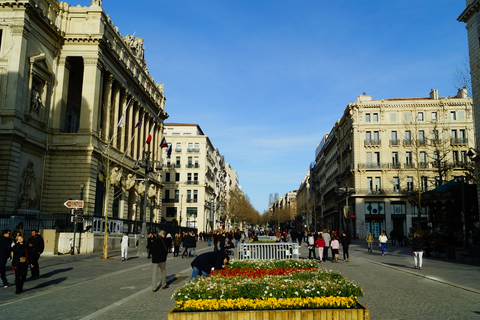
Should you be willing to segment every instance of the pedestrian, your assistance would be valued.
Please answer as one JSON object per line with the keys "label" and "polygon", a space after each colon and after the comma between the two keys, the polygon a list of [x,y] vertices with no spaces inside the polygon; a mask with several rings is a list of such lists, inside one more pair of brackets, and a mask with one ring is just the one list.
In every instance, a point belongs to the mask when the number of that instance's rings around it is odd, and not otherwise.
{"label": "pedestrian", "polygon": [[218,251],[218,244],[219,232],[217,231],[216,230],[213,234],[213,238],[214,252]]}
{"label": "pedestrian", "polygon": [[43,238],[39,235],[37,230],[33,230],[31,233],[31,237],[27,241],[29,253],[28,260],[30,265],[31,273],[31,278],[35,278],[39,276],[39,266],[38,261],[40,257],[44,250],[44,242]]}
{"label": "pedestrian", "polygon": [[338,262],[338,260],[340,244],[337,237],[335,236],[334,236],[331,242],[330,247],[331,245],[332,255],[332,262]]}
{"label": "pedestrian", "polygon": [[182,242],[181,238],[179,233],[177,232],[173,240],[174,248],[174,257],[178,257],[179,256],[179,252],[180,246]]}
{"label": "pedestrian", "polygon": [[128,233],[125,233],[121,240],[121,255],[122,261],[124,261],[128,260],[128,254],[129,242],[129,238]]}
{"label": "pedestrian", "polygon": [[343,250],[343,260],[347,262],[348,262],[349,258],[349,245],[351,244],[351,240],[349,235],[348,237],[345,231],[343,232],[340,240],[342,245]]}
{"label": "pedestrian", "polygon": [[299,246],[301,246],[302,240],[302,234],[300,230],[297,235],[298,242]]}
{"label": "pedestrian", "polygon": [[151,245],[153,242],[155,238],[155,236],[153,232],[149,232],[149,234],[147,238],[147,246],[146,244],[147,252],[147,258],[151,258],[151,254],[150,251]]}
{"label": "pedestrian", "polygon": [[330,247],[331,237],[329,231],[330,230],[324,229],[324,233],[323,231],[322,236],[323,237],[325,241],[325,245],[324,252],[323,261],[328,261],[328,251]]}
{"label": "pedestrian", "polygon": [[385,231],[383,231],[380,236],[379,239],[380,244],[383,257],[384,255],[385,257],[386,253],[388,239],[386,235]]}
{"label": "pedestrian", "polygon": [[189,241],[190,235],[188,233],[184,233],[184,235],[182,241],[182,245],[184,249],[183,253],[182,254],[182,258],[188,257],[188,246],[190,239]]}
{"label": "pedestrian", "polygon": [[309,251],[309,259],[312,259],[312,253],[313,255],[313,259],[317,260],[316,259],[315,246],[315,241],[313,232],[310,232],[308,236],[307,237],[307,244]]}
{"label": "pedestrian", "polygon": [[160,269],[162,278],[161,284],[163,289],[167,289],[169,286],[166,280],[166,263],[168,252],[169,244],[165,237],[166,237],[166,231],[161,230],[158,237],[154,240],[151,246],[152,263],[153,267],[152,278],[152,291],[155,292],[158,290],[159,285],[157,281],[157,277],[158,269]]}
{"label": "pedestrian", "polygon": [[219,233],[218,242],[218,250],[224,252],[225,250],[226,238],[224,230],[220,235]]}
{"label": "pedestrian", "polygon": [[414,259],[414,268],[417,269],[417,267],[420,271],[422,268],[423,261],[424,245],[422,237],[421,237],[419,232],[418,231],[414,233],[414,238],[412,241],[412,248]]}
{"label": "pedestrian", "polygon": [[396,240],[397,236],[395,231],[392,228],[392,231],[390,233],[390,237],[392,246],[395,246],[396,244]]}
{"label": "pedestrian", "polygon": [[4,230],[3,233],[3,237],[0,238],[0,276],[3,283],[4,288],[8,288],[9,284],[6,277],[6,268],[7,260],[12,258],[11,257],[12,247],[12,242],[10,236],[10,230]]}
{"label": "pedestrian", "polygon": [[21,294],[23,291],[23,286],[27,276],[28,266],[30,262],[28,261],[30,249],[29,251],[29,246],[25,244],[22,236],[18,236],[16,239],[16,243],[12,249],[13,253],[12,266],[14,271],[15,277],[15,281],[16,289],[15,294]]}
{"label": "pedestrian", "polygon": [[190,235],[188,238],[188,257],[196,257],[196,245],[197,241],[195,233],[192,231],[191,230]]}
{"label": "pedestrian", "polygon": [[204,253],[200,255],[193,260],[191,264],[192,268],[192,273],[191,277],[189,281],[191,281],[200,275],[204,276],[208,276],[212,270],[220,270],[224,268],[229,261],[228,255],[223,251],[219,251],[215,252],[210,252]]}
{"label": "pedestrian", "polygon": [[367,245],[367,249],[369,253],[372,253],[372,247],[374,240],[374,236],[373,238],[371,231],[366,238]]}
{"label": "pedestrian", "polygon": [[318,254],[320,262],[321,263],[322,263],[323,253],[325,245],[325,241],[322,236],[321,233],[315,242],[315,245],[318,249]]}

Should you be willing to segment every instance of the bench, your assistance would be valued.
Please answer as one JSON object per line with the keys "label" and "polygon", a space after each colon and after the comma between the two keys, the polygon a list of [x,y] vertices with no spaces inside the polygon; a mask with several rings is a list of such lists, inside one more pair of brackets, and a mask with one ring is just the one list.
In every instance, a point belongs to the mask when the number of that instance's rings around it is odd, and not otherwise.
{"label": "bench", "polygon": [[466,253],[459,253],[463,256],[462,257],[461,261],[463,261],[465,257],[469,257],[470,258],[475,262],[475,258],[476,258],[480,257],[480,246],[473,246],[469,247]]}

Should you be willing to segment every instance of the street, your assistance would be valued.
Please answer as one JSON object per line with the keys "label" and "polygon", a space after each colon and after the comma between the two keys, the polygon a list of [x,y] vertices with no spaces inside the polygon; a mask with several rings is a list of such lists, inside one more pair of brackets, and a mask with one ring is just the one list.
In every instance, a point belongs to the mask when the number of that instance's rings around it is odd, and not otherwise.
{"label": "street", "polygon": [[[185,283],[191,274],[190,259],[174,258],[170,253],[167,263],[167,281],[171,284],[169,289],[151,292],[151,262],[145,257],[136,257],[136,249],[129,249],[129,261],[122,262],[119,250],[109,252],[109,259],[104,260],[101,253],[76,255],[44,256],[40,258],[40,277],[32,280],[27,279],[24,288],[25,292],[20,295],[15,295],[15,285],[0,290],[0,311],[3,319],[167,319],[167,315],[176,303],[170,298],[175,289]],[[364,289],[364,297],[359,299],[370,311],[372,320],[387,319],[480,319],[480,262],[467,261],[447,261],[444,256],[425,258],[423,270],[413,269],[413,259],[409,248],[388,246],[387,256],[381,256],[379,247],[375,247],[373,253],[368,254],[363,241],[354,241],[350,248],[350,262],[327,262],[320,264],[321,268],[339,271],[347,278],[359,284]],[[205,242],[198,241],[197,254],[210,251]],[[9,262],[6,276],[11,284],[15,281]],[[300,253],[302,258],[308,257],[308,250],[303,243]]]}

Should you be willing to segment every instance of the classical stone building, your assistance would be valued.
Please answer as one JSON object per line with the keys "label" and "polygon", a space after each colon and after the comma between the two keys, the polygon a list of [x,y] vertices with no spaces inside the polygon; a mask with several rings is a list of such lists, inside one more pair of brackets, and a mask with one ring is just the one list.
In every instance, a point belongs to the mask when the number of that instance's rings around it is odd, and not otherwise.
{"label": "classical stone building", "polygon": [[[356,102],[348,104],[341,119],[336,122],[329,134],[324,137],[317,150],[315,166],[311,170],[311,193],[315,211],[321,214],[322,225],[316,226],[333,230],[344,229],[351,230],[354,236],[362,238],[371,231],[376,236],[382,231],[408,234],[417,227],[418,217],[418,194],[435,188],[450,180],[471,174],[472,166],[467,154],[475,142],[473,126],[472,99],[467,97],[466,89],[460,89],[457,95],[452,97],[439,97],[437,90],[432,90],[428,98],[404,98],[375,100],[364,94],[358,97]],[[421,219],[425,221],[425,229],[428,216],[425,206],[421,206]],[[430,225],[433,228],[442,227]]]}
{"label": "classical stone building", "polygon": [[171,151],[163,154],[164,171],[163,176],[164,189],[162,202],[165,215],[167,221],[177,220],[179,225],[198,229],[199,232],[203,231],[208,232],[218,228],[228,228],[228,221],[223,214],[228,201],[230,190],[239,190],[237,172],[231,168],[217,148],[213,146],[208,136],[204,134],[199,125],[195,124],[171,123],[165,123],[164,136]]}
{"label": "classical stone building", "polygon": [[[163,85],[156,83],[148,71],[144,55],[143,39],[121,34],[102,8],[100,0],[94,0],[89,7],[74,6],[54,0],[0,0],[0,133],[0,212],[20,213],[65,212],[64,201],[83,197],[85,214],[95,217],[87,223],[100,233],[102,216],[109,216],[113,222],[117,219],[146,219],[141,213],[144,190],[143,181],[137,181],[145,174],[132,169],[137,161],[143,159],[146,150],[151,153],[151,160],[161,162],[161,143],[163,120],[167,118]],[[155,172],[150,175],[148,198],[151,205],[146,220],[160,222],[161,206],[161,177]],[[120,224],[111,227],[112,232],[124,232]],[[137,218],[134,213],[139,206],[140,210]],[[153,138],[146,144],[149,134]]]}

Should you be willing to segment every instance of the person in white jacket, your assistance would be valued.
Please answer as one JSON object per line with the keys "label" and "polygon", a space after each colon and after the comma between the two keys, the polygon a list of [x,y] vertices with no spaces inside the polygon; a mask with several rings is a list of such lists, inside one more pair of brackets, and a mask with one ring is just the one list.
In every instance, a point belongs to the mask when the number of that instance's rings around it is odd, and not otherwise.
{"label": "person in white jacket", "polygon": [[385,232],[382,232],[379,238],[379,240],[381,247],[382,255],[385,256],[386,254],[387,245],[388,239]]}
{"label": "person in white jacket", "polygon": [[121,244],[121,253],[122,261],[126,261],[128,259],[128,255],[129,241],[128,233],[124,233],[126,234],[122,237]]}

